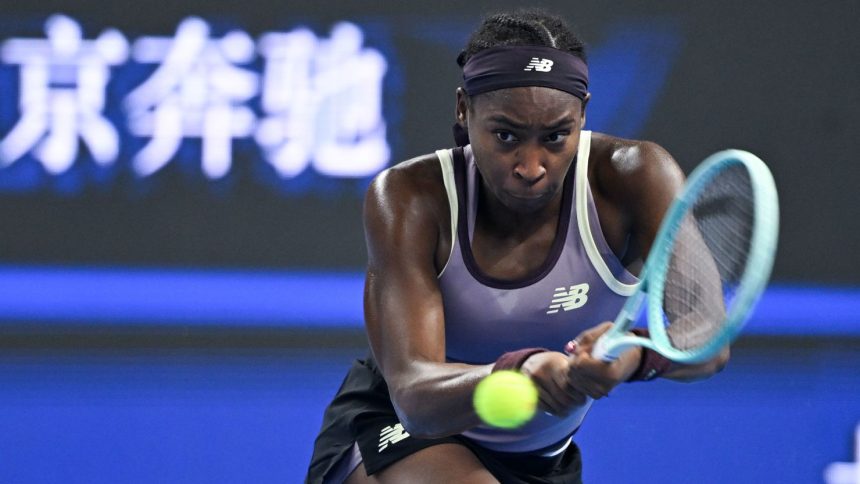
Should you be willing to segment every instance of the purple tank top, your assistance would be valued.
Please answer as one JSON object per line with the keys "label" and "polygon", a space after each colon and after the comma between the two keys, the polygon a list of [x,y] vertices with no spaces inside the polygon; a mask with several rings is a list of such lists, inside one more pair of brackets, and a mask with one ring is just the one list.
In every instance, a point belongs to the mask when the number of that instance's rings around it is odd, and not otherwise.
{"label": "purple tank top", "polygon": [[[439,278],[444,307],[447,357],[449,361],[476,364],[492,364],[502,353],[528,347],[543,347],[560,352],[565,343],[582,331],[605,321],[614,320],[626,299],[635,289],[637,281],[623,266],[610,249],[602,234],[587,177],[591,132],[582,131],[577,158],[563,185],[561,213],[555,240],[541,270],[526,280],[506,281],[495,279],[482,273],[470,251],[477,210],[476,187],[480,177],[470,148],[438,151],[451,206],[453,243],[450,257]],[[521,429],[507,430],[479,427],[466,431],[465,435],[494,450],[516,452],[534,451],[561,442],[577,429],[590,406],[589,402],[578,411],[563,419],[539,412],[535,419]]]}

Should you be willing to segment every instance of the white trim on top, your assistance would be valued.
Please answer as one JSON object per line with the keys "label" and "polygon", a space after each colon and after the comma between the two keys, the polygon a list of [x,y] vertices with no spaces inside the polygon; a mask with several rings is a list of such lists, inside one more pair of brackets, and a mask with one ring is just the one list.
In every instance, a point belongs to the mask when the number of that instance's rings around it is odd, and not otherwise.
{"label": "white trim on top", "polygon": [[458,213],[458,201],[453,162],[453,154],[451,149],[437,150],[435,153],[439,159],[442,171],[444,186],[447,193],[450,211],[451,225],[451,246],[449,255],[446,261],[445,265],[439,273],[437,278],[441,278],[453,256],[455,248],[455,243],[457,239]]}
{"label": "white trim on top", "polygon": [[587,192],[590,190],[588,179],[588,164],[591,142],[591,131],[581,130],[579,146],[576,160],[575,175],[575,204],[579,234],[586,252],[594,268],[608,287],[617,294],[624,296],[629,296],[633,294],[639,284],[627,284],[617,279],[610,270],[598,249],[590,230]]}

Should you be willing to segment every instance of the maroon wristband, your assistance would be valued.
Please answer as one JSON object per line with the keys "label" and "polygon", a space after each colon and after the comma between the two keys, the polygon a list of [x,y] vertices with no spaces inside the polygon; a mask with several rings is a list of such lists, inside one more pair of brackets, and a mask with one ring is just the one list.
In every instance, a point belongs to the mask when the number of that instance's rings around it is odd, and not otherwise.
{"label": "maroon wristband", "polygon": [[492,370],[494,372],[502,370],[519,370],[525,361],[531,356],[537,353],[549,351],[548,349],[542,348],[527,348],[519,350],[505,353],[498,358],[495,363]]}
{"label": "maroon wristband", "polygon": [[[636,370],[627,380],[628,382],[639,381],[651,381],[669,370],[673,362],[660,354],[650,349],[642,347],[642,355],[639,364]],[[648,330],[644,328],[635,328],[630,331],[638,336],[647,338],[650,334]]]}

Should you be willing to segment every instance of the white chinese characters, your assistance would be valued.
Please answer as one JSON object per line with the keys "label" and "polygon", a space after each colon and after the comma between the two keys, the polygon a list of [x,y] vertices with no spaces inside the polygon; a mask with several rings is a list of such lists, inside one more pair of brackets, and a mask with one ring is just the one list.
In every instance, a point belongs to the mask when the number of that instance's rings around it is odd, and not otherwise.
{"label": "white chinese characters", "polygon": [[333,28],[330,39],[320,41],[308,30],[299,30],[285,34],[277,33],[266,34],[261,40],[261,53],[267,60],[264,75],[262,106],[268,116],[260,123],[256,138],[266,151],[266,158],[283,177],[292,177],[301,172],[311,163],[319,173],[339,177],[361,177],[376,173],[386,165],[390,155],[385,136],[386,128],[382,113],[382,80],[387,68],[386,60],[377,51],[362,47],[363,35],[355,25],[341,22]]}
{"label": "white chinese characters", "polygon": [[[19,67],[19,119],[6,133],[0,132],[0,170],[29,155],[43,164],[46,174],[54,176],[68,172],[82,156],[78,152],[81,141],[96,164],[107,166],[128,158],[131,171],[139,178],[149,177],[194,151],[179,149],[187,142],[199,143],[199,171],[210,181],[228,176],[235,163],[234,144],[238,139],[256,142],[262,162],[270,164],[279,178],[290,179],[310,169],[326,177],[357,178],[372,176],[387,165],[390,154],[382,108],[386,60],[377,50],[364,46],[364,33],[355,25],[345,22],[336,24],[327,39],[301,27],[289,32],[265,32],[256,43],[245,31],[235,30],[216,37],[203,19],[191,17],[181,21],[173,37],[143,36],[130,43],[117,30],[107,29],[94,40],[84,40],[79,24],[68,16],[56,15],[46,21],[46,39],[11,38],[0,46],[0,62]],[[148,69],[149,75],[122,96],[122,109],[113,109],[126,117],[113,123],[104,116],[107,88],[115,71],[131,63]],[[133,153],[121,145],[126,138],[138,139]]]}
{"label": "white chinese characters", "polygon": [[109,69],[126,61],[128,45],[122,34],[115,30],[106,30],[94,41],[83,40],[79,25],[68,17],[56,15],[48,19],[44,28],[48,39],[12,39],[4,43],[0,52],[0,61],[20,66],[19,108],[22,117],[0,142],[0,166],[8,166],[32,151],[49,174],[61,174],[70,168],[78,156],[79,139],[84,142],[96,162],[103,165],[113,163],[119,152],[119,137],[117,131],[101,114],[105,106],[105,89],[110,77]]}
{"label": "white chinese characters", "polygon": [[240,31],[234,31],[217,40],[209,38],[209,26],[202,19],[190,18],[180,23],[175,38],[145,37],[134,42],[133,58],[140,63],[161,63],[153,75],[129,94],[125,101],[131,132],[139,136],[152,137],[151,141],[134,157],[133,168],[140,176],[148,176],[161,168],[174,158],[182,140],[187,137],[201,138],[202,170],[209,179],[222,178],[230,170],[233,138],[251,136],[255,123],[254,114],[248,106],[242,105],[257,94],[259,76],[254,72],[236,67],[233,63],[249,63],[254,57],[254,43],[248,35]]}

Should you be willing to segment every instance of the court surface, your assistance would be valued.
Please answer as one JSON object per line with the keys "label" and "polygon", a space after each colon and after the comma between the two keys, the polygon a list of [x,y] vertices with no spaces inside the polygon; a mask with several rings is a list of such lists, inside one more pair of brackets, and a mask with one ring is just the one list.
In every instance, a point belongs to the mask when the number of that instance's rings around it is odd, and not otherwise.
{"label": "court surface", "polygon": [[[117,349],[6,351],[0,358],[0,481],[9,483],[298,482],[302,480],[324,405],[335,391],[351,357],[364,353],[362,348],[320,350],[234,349],[176,349],[165,350]],[[584,456],[585,482],[740,483],[823,483],[822,472],[829,462],[853,459],[853,428],[860,420],[860,352],[856,343],[835,340],[789,341],[769,346],[741,341],[727,370],[711,381],[689,385],[661,381],[627,385],[594,407],[578,437]]]}

